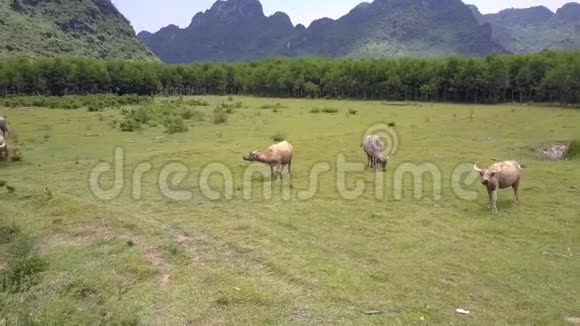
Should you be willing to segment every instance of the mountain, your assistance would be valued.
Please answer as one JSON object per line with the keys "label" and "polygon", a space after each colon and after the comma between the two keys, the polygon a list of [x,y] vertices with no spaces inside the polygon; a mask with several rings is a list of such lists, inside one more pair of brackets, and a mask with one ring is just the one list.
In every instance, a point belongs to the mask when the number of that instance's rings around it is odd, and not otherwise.
{"label": "mountain", "polygon": [[0,0],[0,57],[13,56],[38,57],[64,55],[109,59],[113,58],[124,59],[157,60],[153,54],[136,38],[135,33],[129,22],[115,7],[109,0]]}
{"label": "mountain", "polygon": [[493,39],[509,51],[513,53],[524,53],[541,51],[545,49],[560,50],[571,50],[580,49],[580,3],[567,3],[555,13],[542,6],[538,6],[525,9],[507,9],[495,14],[481,14],[475,6],[470,6],[475,18],[482,24],[491,24]]}
{"label": "mountain", "polygon": [[459,0],[375,0],[373,3],[361,3],[346,15],[337,20],[325,18],[313,22],[309,28],[292,39],[290,46],[294,51],[290,55],[321,55],[335,57],[400,57],[404,56],[421,57],[430,57],[456,55],[481,56],[496,52],[506,52],[503,48],[491,40],[491,29],[487,26],[481,26],[474,18],[469,8]]}
{"label": "mountain", "polygon": [[195,61],[241,61],[252,60],[279,54],[286,41],[295,31],[294,27],[289,17],[284,13],[278,12],[269,17],[265,16],[261,3],[257,0],[230,0],[226,1],[217,1],[208,11],[196,13],[187,29],[181,29],[174,25],[170,25],[153,34],[146,32],[139,33],[140,40],[152,49],[165,63],[187,63]]}
{"label": "mountain", "polygon": [[457,54],[475,56],[487,55],[493,52],[507,52],[491,39],[491,28],[486,25],[480,25],[471,13],[470,9],[459,0],[376,0],[371,3],[361,3],[346,15],[337,20],[326,18],[316,20],[307,28],[301,25],[294,27],[286,14],[279,12],[269,17],[265,17],[259,0],[226,0],[216,2],[209,10],[196,14],[187,28],[181,29],[174,25],[166,26],[156,33],[142,32],[137,36],[164,61],[171,63],[187,63],[195,61],[243,61],[272,56],[384,57],[399,57],[404,56],[427,57],[444,56]]}

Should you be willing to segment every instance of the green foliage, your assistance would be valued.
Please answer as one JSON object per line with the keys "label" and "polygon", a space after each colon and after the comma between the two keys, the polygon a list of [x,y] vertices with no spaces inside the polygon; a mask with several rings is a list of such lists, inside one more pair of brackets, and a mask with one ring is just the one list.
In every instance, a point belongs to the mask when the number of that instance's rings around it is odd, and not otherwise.
{"label": "green foliage", "polygon": [[228,117],[227,113],[222,110],[215,110],[214,113],[213,119],[213,123],[216,125],[224,124],[227,123],[228,119]]}
{"label": "green foliage", "polygon": [[40,257],[35,256],[24,259],[17,260],[13,266],[8,270],[0,274],[0,281],[1,283],[0,292],[7,292],[14,293],[23,292],[28,290],[40,281],[40,273],[47,269],[47,264]]}
{"label": "green foliage", "polygon": [[19,228],[15,225],[1,225],[0,228],[0,244],[4,244],[9,243],[15,239],[19,232]]}
{"label": "green foliage", "polygon": [[316,114],[321,112],[322,111],[318,108],[312,108],[309,112],[309,113]]}
{"label": "green foliage", "polygon": [[266,104],[259,107],[262,109],[271,109],[275,110],[287,108],[288,107],[280,104],[280,103],[277,103],[273,104]]}
{"label": "green foliage", "polygon": [[355,109],[350,108],[348,111],[349,116],[350,115],[354,115],[358,114],[358,111]]}
{"label": "green foliage", "polygon": [[166,128],[166,133],[173,134],[178,133],[187,132],[189,129],[182,118],[176,116],[172,116],[172,117],[167,118],[164,123],[164,125]]}
{"label": "green foliage", "polygon": [[211,105],[207,102],[203,100],[199,99],[192,99],[184,103],[191,106],[209,106]]}
{"label": "green foliage", "polygon": [[287,138],[287,137],[284,133],[280,132],[277,132],[272,138],[272,140],[276,142],[280,142],[286,140]]}
{"label": "green foliage", "polygon": [[327,113],[332,114],[337,113],[339,110],[335,108],[325,107],[323,108],[322,108],[321,112],[323,113]]}
{"label": "green foliage", "polygon": [[97,112],[102,111],[106,108],[114,108],[129,105],[135,105],[151,103],[152,99],[149,97],[133,95],[125,95],[121,96],[109,94],[97,94],[99,95],[67,96],[56,96],[52,97],[42,96],[11,96],[0,98],[0,105],[13,108],[18,107],[42,107],[68,109],[77,109],[83,107],[87,107],[88,111],[93,112]]}
{"label": "green foliage", "polygon": [[142,129],[142,123],[131,117],[132,118],[125,118],[119,125],[121,130],[125,132],[130,132],[137,131]]}
{"label": "green foliage", "polygon": [[[476,103],[526,102],[534,101],[545,102],[580,103],[580,52],[544,52],[536,54],[513,56],[492,55],[484,58],[451,57],[443,59],[357,60],[342,60],[322,58],[295,59],[279,58],[266,59],[248,64],[213,63],[195,64],[185,66],[144,63],[55,58],[32,61],[21,59],[0,60],[0,106],[25,107],[29,106],[65,108],[93,107],[97,110],[128,105],[151,104],[150,96],[138,96],[164,93],[181,94],[222,94],[227,90],[236,90],[254,95],[265,96],[307,98],[355,98],[373,100],[404,101],[409,104],[418,101],[446,101]],[[177,109],[189,106],[208,106],[207,102],[198,99],[186,100],[180,98],[162,102]],[[7,94],[25,95],[30,94],[55,95],[97,93],[109,93],[112,89],[118,94],[135,94],[122,96],[104,95],[49,97],[19,97]],[[229,112],[244,107],[242,102],[229,101],[218,105]],[[282,106],[266,104],[261,108],[277,110]],[[101,71],[97,75],[91,71]]]}
{"label": "green foliage", "polygon": [[227,112],[229,113],[233,112],[233,109],[240,108],[244,107],[243,106],[243,102],[238,102],[234,103],[221,103],[218,107],[225,110],[229,110],[231,112]]}
{"label": "green foliage", "polygon": [[569,159],[571,160],[580,158],[580,139],[575,139],[569,143],[568,151],[566,152],[565,159]]}

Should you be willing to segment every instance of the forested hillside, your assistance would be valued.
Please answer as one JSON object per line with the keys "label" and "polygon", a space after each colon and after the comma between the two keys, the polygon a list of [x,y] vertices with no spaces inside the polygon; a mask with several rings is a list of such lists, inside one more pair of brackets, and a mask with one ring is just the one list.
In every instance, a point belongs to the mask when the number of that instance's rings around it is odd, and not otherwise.
{"label": "forested hillside", "polygon": [[580,3],[567,3],[555,13],[545,7],[540,6],[524,9],[507,9],[495,14],[482,15],[475,6],[470,6],[477,20],[483,24],[487,23],[491,25],[493,39],[509,51],[513,53],[521,53],[538,52],[545,49],[558,50],[573,50],[580,49]]}
{"label": "forested hillside", "polygon": [[153,95],[158,94],[181,95],[204,94],[252,94],[262,96],[289,97],[318,97],[405,100],[448,101],[480,103],[543,101],[569,103],[580,103],[580,52],[543,52],[538,54],[511,56],[492,55],[484,58],[453,57],[446,59],[359,60],[314,58],[301,59],[274,58],[248,63],[212,63],[181,65],[76,59],[45,59],[33,61],[22,59],[0,60],[0,95],[52,95],[102,93]]}
{"label": "forested hillside", "polygon": [[77,56],[106,59],[114,59],[156,60],[155,56],[136,38],[135,33],[128,20],[121,14],[117,10],[110,0],[77,0],[73,1],[51,0],[0,0],[0,57],[14,56],[35,57],[60,56]]}
{"label": "forested hillside", "polygon": [[144,32],[139,34],[140,39],[156,53],[165,63],[188,63],[198,61],[243,61],[274,56],[302,57],[307,56],[379,58],[384,57],[439,57],[457,54],[471,56],[484,56],[493,52],[506,53],[504,49],[492,40],[489,26],[480,26],[467,6],[459,0],[429,0],[419,1],[397,0],[376,0],[372,3],[362,3],[338,21],[326,18],[314,21],[307,29],[301,25],[294,27],[286,14],[279,12],[266,18],[259,0],[226,0],[217,2],[206,12],[196,14],[188,28],[181,29],[174,25],[167,26],[156,33]]}

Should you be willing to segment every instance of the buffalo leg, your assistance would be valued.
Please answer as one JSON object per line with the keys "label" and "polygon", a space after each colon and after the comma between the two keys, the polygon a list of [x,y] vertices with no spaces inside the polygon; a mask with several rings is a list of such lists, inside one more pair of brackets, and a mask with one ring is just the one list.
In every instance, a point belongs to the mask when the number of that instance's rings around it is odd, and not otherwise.
{"label": "buffalo leg", "polygon": [[291,167],[292,163],[291,159],[288,163],[287,168],[289,176],[292,176]]}
{"label": "buffalo leg", "polygon": [[498,191],[496,190],[491,190],[493,191],[489,191],[490,202],[489,203],[489,208],[491,209],[491,213],[493,214],[497,214],[498,210],[497,209],[497,205]]}
{"label": "buffalo leg", "polygon": [[520,199],[519,184],[519,180],[512,186],[514,190],[514,196],[513,201],[512,203],[513,207],[517,207],[519,205]]}
{"label": "buffalo leg", "polygon": [[276,178],[275,172],[274,167],[275,169],[275,164],[270,164],[271,176],[271,180],[275,180]]}

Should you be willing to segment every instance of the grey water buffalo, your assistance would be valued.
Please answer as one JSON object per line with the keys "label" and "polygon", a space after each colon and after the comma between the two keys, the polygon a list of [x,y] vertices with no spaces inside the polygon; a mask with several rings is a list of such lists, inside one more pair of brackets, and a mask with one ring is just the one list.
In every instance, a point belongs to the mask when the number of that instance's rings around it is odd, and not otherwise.
{"label": "grey water buffalo", "polygon": [[272,179],[276,179],[275,169],[278,168],[277,174],[278,173],[282,179],[283,168],[287,166],[288,173],[291,177],[291,168],[293,156],[293,146],[286,141],[271,145],[266,151],[254,151],[242,157],[244,161],[257,162],[268,164],[270,167]]}
{"label": "grey water buffalo", "polygon": [[376,170],[380,169],[385,172],[387,163],[388,158],[384,156],[383,152],[385,147],[383,142],[378,135],[368,135],[361,146],[363,149],[367,157],[367,166]]}
{"label": "grey water buffalo", "polygon": [[494,215],[497,213],[497,202],[498,190],[512,187],[514,191],[513,205],[514,207],[518,205],[520,200],[520,196],[519,189],[521,177],[521,170],[522,168],[517,161],[505,161],[503,162],[499,162],[492,165],[486,169],[479,168],[476,163],[473,168],[475,172],[479,173],[481,182],[487,189],[489,197],[489,207]]}

